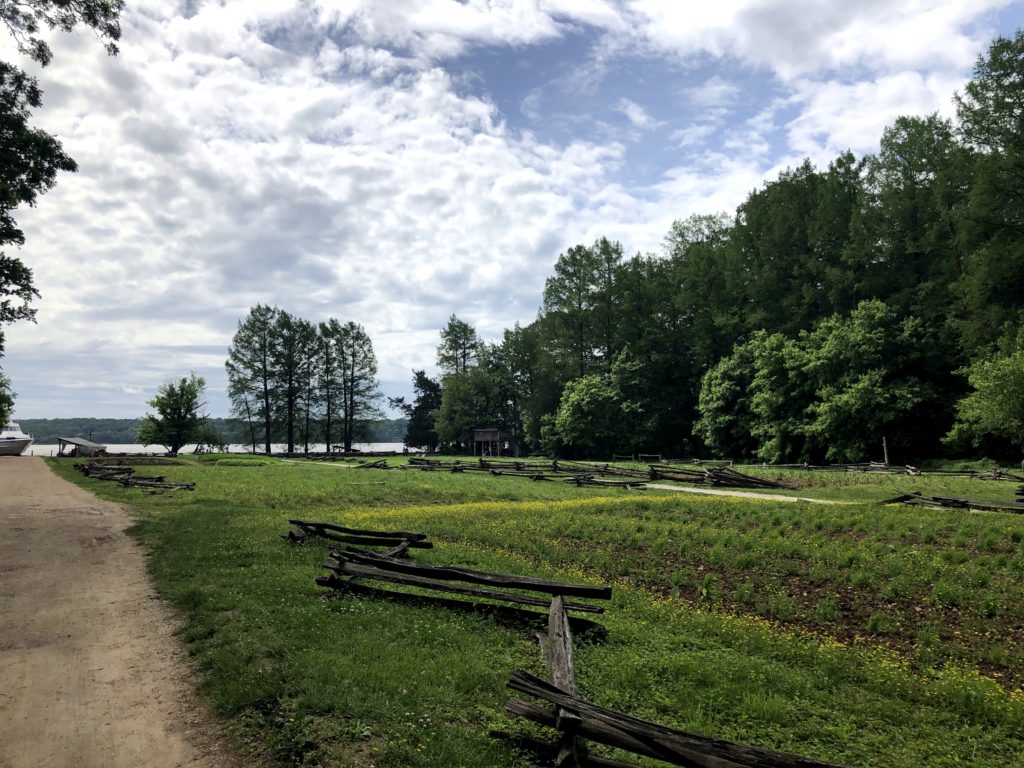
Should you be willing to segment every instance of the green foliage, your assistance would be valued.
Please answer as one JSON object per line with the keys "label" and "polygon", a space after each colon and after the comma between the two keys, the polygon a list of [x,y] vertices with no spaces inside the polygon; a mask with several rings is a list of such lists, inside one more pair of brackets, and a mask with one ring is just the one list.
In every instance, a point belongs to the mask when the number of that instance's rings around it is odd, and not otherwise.
{"label": "green foliage", "polygon": [[282,434],[291,453],[300,439],[306,451],[311,443],[322,437],[330,449],[335,445],[336,426],[340,424],[341,442],[345,450],[350,450],[354,441],[369,436],[371,423],[380,419],[377,363],[371,340],[363,327],[351,321],[343,324],[333,318],[316,326],[275,307],[257,305],[240,324],[231,343],[226,364],[229,382],[228,391],[235,417],[245,424],[254,450],[260,434],[266,454],[270,453],[272,436]]}
{"label": "green foliage", "polygon": [[924,434],[934,441],[938,394],[927,354],[927,332],[918,318],[901,319],[885,304],[876,300],[863,302],[847,315],[834,315],[822,321],[815,330],[794,340],[782,334],[756,333],[704,376],[700,401],[701,417],[695,428],[708,445],[722,455],[744,457],[756,443],[758,456],[767,461],[860,461],[875,458],[884,436],[903,449]]}
{"label": "green foliage", "polygon": [[156,415],[147,414],[142,418],[136,438],[145,445],[157,444],[165,446],[170,453],[177,453],[180,448],[189,443],[211,441],[222,442],[215,430],[205,428],[206,414],[202,413],[205,404],[202,400],[206,384],[204,379],[193,372],[187,378],[183,377],[177,382],[166,382],[158,387],[157,395],[147,403],[157,411]]}
{"label": "green foliage", "polygon": [[11,390],[9,378],[0,373],[0,426],[7,424],[13,412],[13,407],[16,394]]}
{"label": "green foliage", "polygon": [[972,391],[957,404],[957,421],[946,439],[952,443],[967,443],[977,446],[981,446],[987,436],[1003,437],[1018,448],[1024,448],[1024,344],[1007,354],[997,354],[989,358],[975,361],[966,371]]}
{"label": "green foliage", "polygon": [[442,381],[441,403],[435,414],[435,428],[440,442],[460,450],[468,451],[472,449],[472,431],[477,428],[503,426],[494,421],[498,413],[498,393],[494,379],[485,366],[474,366],[464,372],[446,374]]}
{"label": "green foliage", "polygon": [[563,391],[562,400],[553,423],[562,443],[573,447],[578,455],[603,457],[611,454],[616,444],[619,431],[618,417],[620,412],[619,395],[609,375],[590,374],[580,377],[568,383]]}
{"label": "green foliage", "polygon": [[445,328],[441,330],[441,343],[437,349],[437,364],[443,373],[457,375],[466,373],[477,363],[482,347],[482,343],[478,337],[474,327],[452,314]]}
{"label": "green foliage", "polygon": [[560,254],[554,266],[554,274],[545,281],[542,312],[551,347],[551,352],[562,375],[563,382],[600,370],[608,371],[618,348],[616,338],[620,317],[618,306],[620,302],[616,284],[623,253],[621,244],[600,237],[592,246],[577,245]]}
{"label": "green foliage", "polygon": [[574,455],[588,457],[606,457],[617,451],[633,452],[644,445],[650,427],[642,397],[643,385],[641,363],[628,349],[617,356],[610,373],[586,375],[570,382],[566,386],[551,428],[558,435],[549,434],[548,439],[561,449],[569,448]]}
{"label": "green foliage", "polygon": [[758,447],[753,434],[754,418],[751,401],[751,388],[756,370],[753,344],[738,344],[731,354],[719,360],[717,364],[706,373],[702,381],[698,406],[700,417],[694,425],[694,432],[715,455],[741,459],[753,457]]}
{"label": "green foliage", "polygon": [[[672,222],[661,253],[624,257],[623,246],[603,238],[561,252],[545,284],[543,306],[534,323],[508,331],[498,345],[480,345],[474,330],[453,315],[442,335],[439,361],[444,372],[464,376],[473,367],[486,368],[487,382],[459,383],[452,395],[469,400],[444,408],[449,440],[463,440],[470,421],[500,425],[528,449],[598,452],[639,448],[681,457],[705,447],[716,454],[771,461],[879,459],[883,436],[897,460],[918,462],[939,456],[954,418],[953,404],[965,395],[964,371],[1010,345],[1024,325],[1024,31],[994,40],[956,102],[956,120],[933,115],[897,117],[881,134],[878,153],[857,157],[845,151],[821,169],[806,160],[752,191],[732,214],[687,214]],[[634,360],[625,388],[611,381],[614,364],[627,349]],[[1006,438],[985,445],[1006,456]],[[586,436],[574,421],[600,431]]]}
{"label": "green foliage", "polygon": [[825,458],[842,462],[877,458],[882,436],[921,429],[921,422],[914,423],[922,404],[934,402],[934,390],[921,378],[928,366],[921,354],[921,341],[927,335],[919,319],[907,318],[901,322],[895,312],[879,301],[862,302],[848,317],[833,316],[822,323],[807,339],[809,351],[806,372],[813,383],[815,398],[808,410],[811,419],[805,430],[825,448]]}
{"label": "green foliage", "polygon": [[118,52],[117,42],[120,38],[119,16],[124,7],[124,0],[26,0],[22,2],[6,2],[0,5],[0,21],[15,40],[19,51],[44,67],[52,61],[52,51],[46,40],[40,35],[48,29],[70,32],[80,25],[91,28],[102,42],[110,56]]}
{"label": "green foliage", "polygon": [[413,370],[413,379],[414,399],[412,403],[406,403],[403,397],[390,399],[389,405],[402,411],[408,419],[407,428],[402,439],[408,447],[424,447],[429,451],[435,451],[439,444],[439,438],[434,426],[435,415],[441,404],[442,389],[440,383],[427,376],[424,370]]}
{"label": "green foliage", "polygon": [[228,394],[232,404],[232,415],[247,424],[252,446],[255,451],[260,431],[265,453],[270,453],[274,419],[273,414],[271,390],[273,375],[274,338],[272,331],[280,311],[275,307],[257,304],[239,324],[228,350],[228,357],[225,363],[228,379]]}
{"label": "green foliage", "polygon": [[959,321],[966,344],[977,346],[1014,338],[1024,322],[1020,298],[1024,293],[1024,237],[1021,230],[1024,219],[1024,137],[1020,129],[1024,116],[1024,30],[1019,30],[1013,38],[998,37],[992,42],[986,55],[978,58],[973,77],[955,99],[962,137],[977,153],[967,204],[963,213],[961,238],[967,251],[960,287],[963,298],[963,316]]}

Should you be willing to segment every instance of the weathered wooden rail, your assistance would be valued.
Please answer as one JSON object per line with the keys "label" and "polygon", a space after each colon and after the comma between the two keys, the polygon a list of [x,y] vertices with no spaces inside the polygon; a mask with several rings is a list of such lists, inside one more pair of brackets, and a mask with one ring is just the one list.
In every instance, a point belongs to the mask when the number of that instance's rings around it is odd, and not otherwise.
{"label": "weathered wooden rail", "polygon": [[923,506],[960,509],[974,509],[988,511],[1010,512],[1024,515],[1024,500],[1019,497],[1017,501],[1003,500],[984,500],[937,496],[926,496],[918,492],[908,492],[882,502],[884,504],[891,504],[900,503],[913,506]]}
{"label": "weathered wooden rail", "polygon": [[[356,539],[367,546],[399,542],[386,553],[348,547],[333,552],[323,566],[331,573],[316,578],[316,584],[336,590],[365,589],[360,582],[368,580],[473,598],[473,602],[438,599],[444,605],[458,609],[480,605],[480,599],[547,608],[547,632],[537,634],[551,681],[545,681],[520,669],[513,673],[507,684],[512,690],[546,703],[542,705],[514,697],[505,705],[508,713],[558,732],[553,742],[505,732],[491,732],[494,736],[510,740],[537,753],[543,760],[559,768],[635,768],[632,764],[590,754],[588,741],[689,768],[843,768],[837,764],[678,730],[600,706],[580,696],[576,688],[572,625],[601,628],[586,619],[570,616],[570,611],[590,614],[603,613],[603,607],[589,603],[570,602],[567,598],[607,600],[611,598],[611,586],[567,583],[530,576],[473,570],[451,565],[432,565],[399,558],[408,555],[408,549],[430,547],[423,533],[356,529],[330,523],[293,519],[289,521],[299,531],[284,537],[301,542],[310,534],[347,542]],[[384,590],[393,599],[421,599],[417,594]],[[490,610],[510,610],[488,602]]]}
{"label": "weathered wooden rail", "polygon": [[[477,571],[454,566],[417,563],[373,552],[345,549],[333,552],[324,565],[332,574],[316,578],[319,585],[336,589],[345,589],[348,579],[369,579],[472,597],[492,599],[524,605],[546,606],[549,601],[522,594],[523,591],[551,595],[558,594],[587,599],[610,599],[611,587],[573,584],[511,574]],[[602,613],[603,607],[581,603],[569,603],[567,609],[588,613]]]}
{"label": "weathered wooden rail", "polygon": [[297,543],[303,542],[311,536],[334,542],[371,547],[387,547],[389,555],[393,557],[407,556],[408,549],[428,549],[433,547],[433,543],[429,541],[424,533],[400,531],[383,531],[351,528],[327,522],[292,519],[288,521],[294,528],[281,537]]}
{"label": "weathered wooden rail", "polygon": [[771,489],[794,489],[792,485],[777,481],[745,474],[726,466],[711,466],[701,469],[685,469],[676,465],[654,464],[649,467],[651,480],[671,480],[720,487]]}
{"label": "weathered wooden rail", "polygon": [[532,749],[559,768],[631,768],[630,764],[589,754],[586,742],[591,741],[639,755],[690,768],[842,768],[838,764],[804,757],[789,753],[718,739],[657,724],[597,705],[581,697],[576,690],[571,630],[562,597],[555,596],[550,604],[547,636],[540,637],[550,683],[522,670],[515,671],[506,685],[514,691],[546,702],[547,707],[515,698],[506,703],[505,712],[558,731],[558,740],[553,744],[502,732],[491,732],[497,737],[509,739]]}
{"label": "weathered wooden rail", "polygon": [[563,478],[563,482],[576,485],[578,487],[613,487],[635,489],[642,489],[647,487],[646,480],[630,479],[632,480],[608,480],[596,478],[588,475],[576,475],[568,478]]}
{"label": "weathered wooden rail", "polygon": [[103,481],[117,482],[126,487],[141,488],[150,490],[154,492],[165,490],[195,490],[195,482],[178,483],[166,482],[165,476],[147,476],[135,475],[135,467],[124,464],[117,464],[90,462],[85,464],[77,463],[73,467],[88,477]]}
{"label": "weathered wooden rail", "polygon": [[866,462],[862,463],[828,464],[820,465],[806,463],[790,464],[758,464],[746,465],[752,468],[789,470],[892,474],[915,476],[959,477],[980,480],[1024,481],[1024,475],[1004,470],[997,467],[987,470],[962,469],[923,469],[910,465],[888,465],[882,462]]}

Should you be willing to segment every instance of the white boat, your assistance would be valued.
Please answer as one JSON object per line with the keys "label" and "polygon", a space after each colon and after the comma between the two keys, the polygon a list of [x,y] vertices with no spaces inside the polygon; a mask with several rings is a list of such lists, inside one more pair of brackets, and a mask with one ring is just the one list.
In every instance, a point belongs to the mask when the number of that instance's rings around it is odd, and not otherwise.
{"label": "white boat", "polygon": [[16,423],[11,422],[4,426],[0,433],[0,456],[20,455],[32,444],[33,440],[30,436],[22,432],[20,426]]}

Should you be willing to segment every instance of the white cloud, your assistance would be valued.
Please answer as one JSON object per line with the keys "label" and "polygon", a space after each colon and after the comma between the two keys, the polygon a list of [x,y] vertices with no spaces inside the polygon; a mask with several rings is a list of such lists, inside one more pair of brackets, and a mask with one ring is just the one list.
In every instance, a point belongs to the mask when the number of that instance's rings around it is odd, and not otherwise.
{"label": "white cloud", "polygon": [[474,45],[527,45],[559,38],[567,25],[579,24],[594,25],[615,29],[622,26],[622,18],[612,5],[598,0],[518,0],[392,0],[388,2],[337,0],[323,0],[318,4],[321,22],[338,30],[353,29],[362,40],[372,45],[394,45],[411,50],[415,55],[434,60],[455,57]]}
{"label": "white cloud", "polygon": [[677,129],[670,134],[670,138],[678,146],[682,148],[702,143],[706,139],[714,134],[715,130],[714,126],[706,124],[693,124],[681,129]]}
{"label": "white cloud", "polygon": [[[32,416],[138,414],[157,383],[194,369],[223,391],[223,358],[237,322],[256,302],[270,302],[314,320],[332,316],[364,322],[374,340],[385,382],[408,382],[410,368],[431,367],[439,329],[454,311],[488,336],[534,316],[551,263],[565,247],[603,235],[622,240],[628,252],[656,250],[673,218],[734,208],[763,179],[807,155],[824,164],[841,150],[870,151],[894,116],[943,109],[982,45],[971,37],[970,22],[994,2],[823,3],[806,0],[696,4],[586,0],[403,0],[394,2],[254,0],[201,3],[187,19],[159,0],[141,0],[126,9],[121,56],[108,59],[90,34],[60,37],[54,63],[40,74],[45,104],[36,122],[58,135],[81,168],[18,217],[28,236],[20,255],[33,269],[42,294],[38,323],[10,327],[4,369],[14,378],[21,413]],[[602,33],[574,82],[599,97],[602,78],[647,55],[672,56],[672,77],[608,97],[595,112],[620,111],[633,128],[628,146],[615,138],[548,140],[511,128],[492,100],[451,76],[447,60],[476,47],[523,47],[554,41],[589,25]],[[672,124],[671,142],[686,151],[663,156],[643,186],[625,186],[635,150],[663,124],[637,102],[641,99]],[[711,67],[725,61],[730,72],[687,82],[686,117],[670,111],[684,86],[678,72]],[[733,75],[754,66],[778,76],[768,97]],[[541,124],[551,100],[534,90],[518,104]],[[829,69],[851,64],[873,74],[829,80]],[[712,121],[691,119],[694,104]]]}
{"label": "white cloud", "polygon": [[615,108],[615,110],[623,114],[634,128],[646,131],[658,127],[661,123],[653,118],[642,106],[626,98],[621,98]]}
{"label": "white cloud", "polygon": [[898,3],[882,0],[723,0],[713,3],[682,3],[671,0],[627,0],[625,8],[638,41],[682,57],[703,53],[716,57],[728,56],[771,71],[786,80],[824,70],[855,66],[878,72],[908,67],[929,70],[940,68],[958,70],[970,65],[985,40],[968,32],[968,24],[992,10],[1011,4],[1012,0],[908,0]]}
{"label": "white cloud", "polygon": [[924,76],[916,72],[906,72],[851,84],[835,82],[799,81],[795,83],[792,101],[799,106],[799,114],[786,125],[790,145],[793,150],[823,165],[839,153],[848,149],[860,154],[875,151],[884,128],[901,115],[928,114],[937,110],[948,114],[952,111],[950,96],[963,82],[962,78],[937,75]]}
{"label": "white cloud", "polygon": [[738,85],[728,82],[716,75],[708,79],[700,85],[684,91],[691,103],[695,106],[701,108],[721,108],[728,107],[737,97],[741,91]]}
{"label": "white cloud", "polygon": [[[73,370],[78,381],[102,378],[122,392],[116,373],[148,387],[193,367],[217,383],[230,337],[239,318],[257,301],[271,302],[314,320],[332,315],[365,323],[375,339],[384,378],[407,379],[409,369],[432,363],[432,349],[411,346],[408,332],[437,331],[454,307],[470,321],[499,326],[533,314],[546,267],[571,236],[577,201],[600,194],[623,149],[580,142],[550,147],[528,136],[511,136],[491,102],[458,92],[444,69],[410,67],[366,46],[345,53],[326,43],[315,58],[261,50],[257,24],[226,30],[202,13],[192,18],[129,24],[121,57],[110,61],[92,46],[58,58],[41,76],[44,89],[60,84],[64,96],[48,101],[38,121],[57,134],[80,165],[80,174],[64,176],[36,209],[19,213],[29,241],[22,254],[43,294],[38,323],[10,329],[8,370],[23,382],[34,378],[29,367]],[[87,376],[86,348],[103,377]],[[23,403],[31,403],[38,378],[30,389],[19,385]],[[143,363],[140,348],[163,351]],[[126,361],[115,368],[107,358]]]}

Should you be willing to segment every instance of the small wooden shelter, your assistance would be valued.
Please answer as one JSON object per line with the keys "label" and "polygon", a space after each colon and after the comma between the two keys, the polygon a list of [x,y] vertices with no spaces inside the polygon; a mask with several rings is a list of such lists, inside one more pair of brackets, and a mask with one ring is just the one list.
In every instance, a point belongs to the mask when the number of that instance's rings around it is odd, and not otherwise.
{"label": "small wooden shelter", "polygon": [[[82,438],[58,437],[58,455],[67,456],[92,456],[100,454],[106,451],[107,446]],[[66,448],[71,445],[70,449]]]}
{"label": "small wooden shelter", "polygon": [[473,429],[473,455],[486,456],[497,456],[506,455],[514,452],[511,442],[506,434],[495,427]]}

